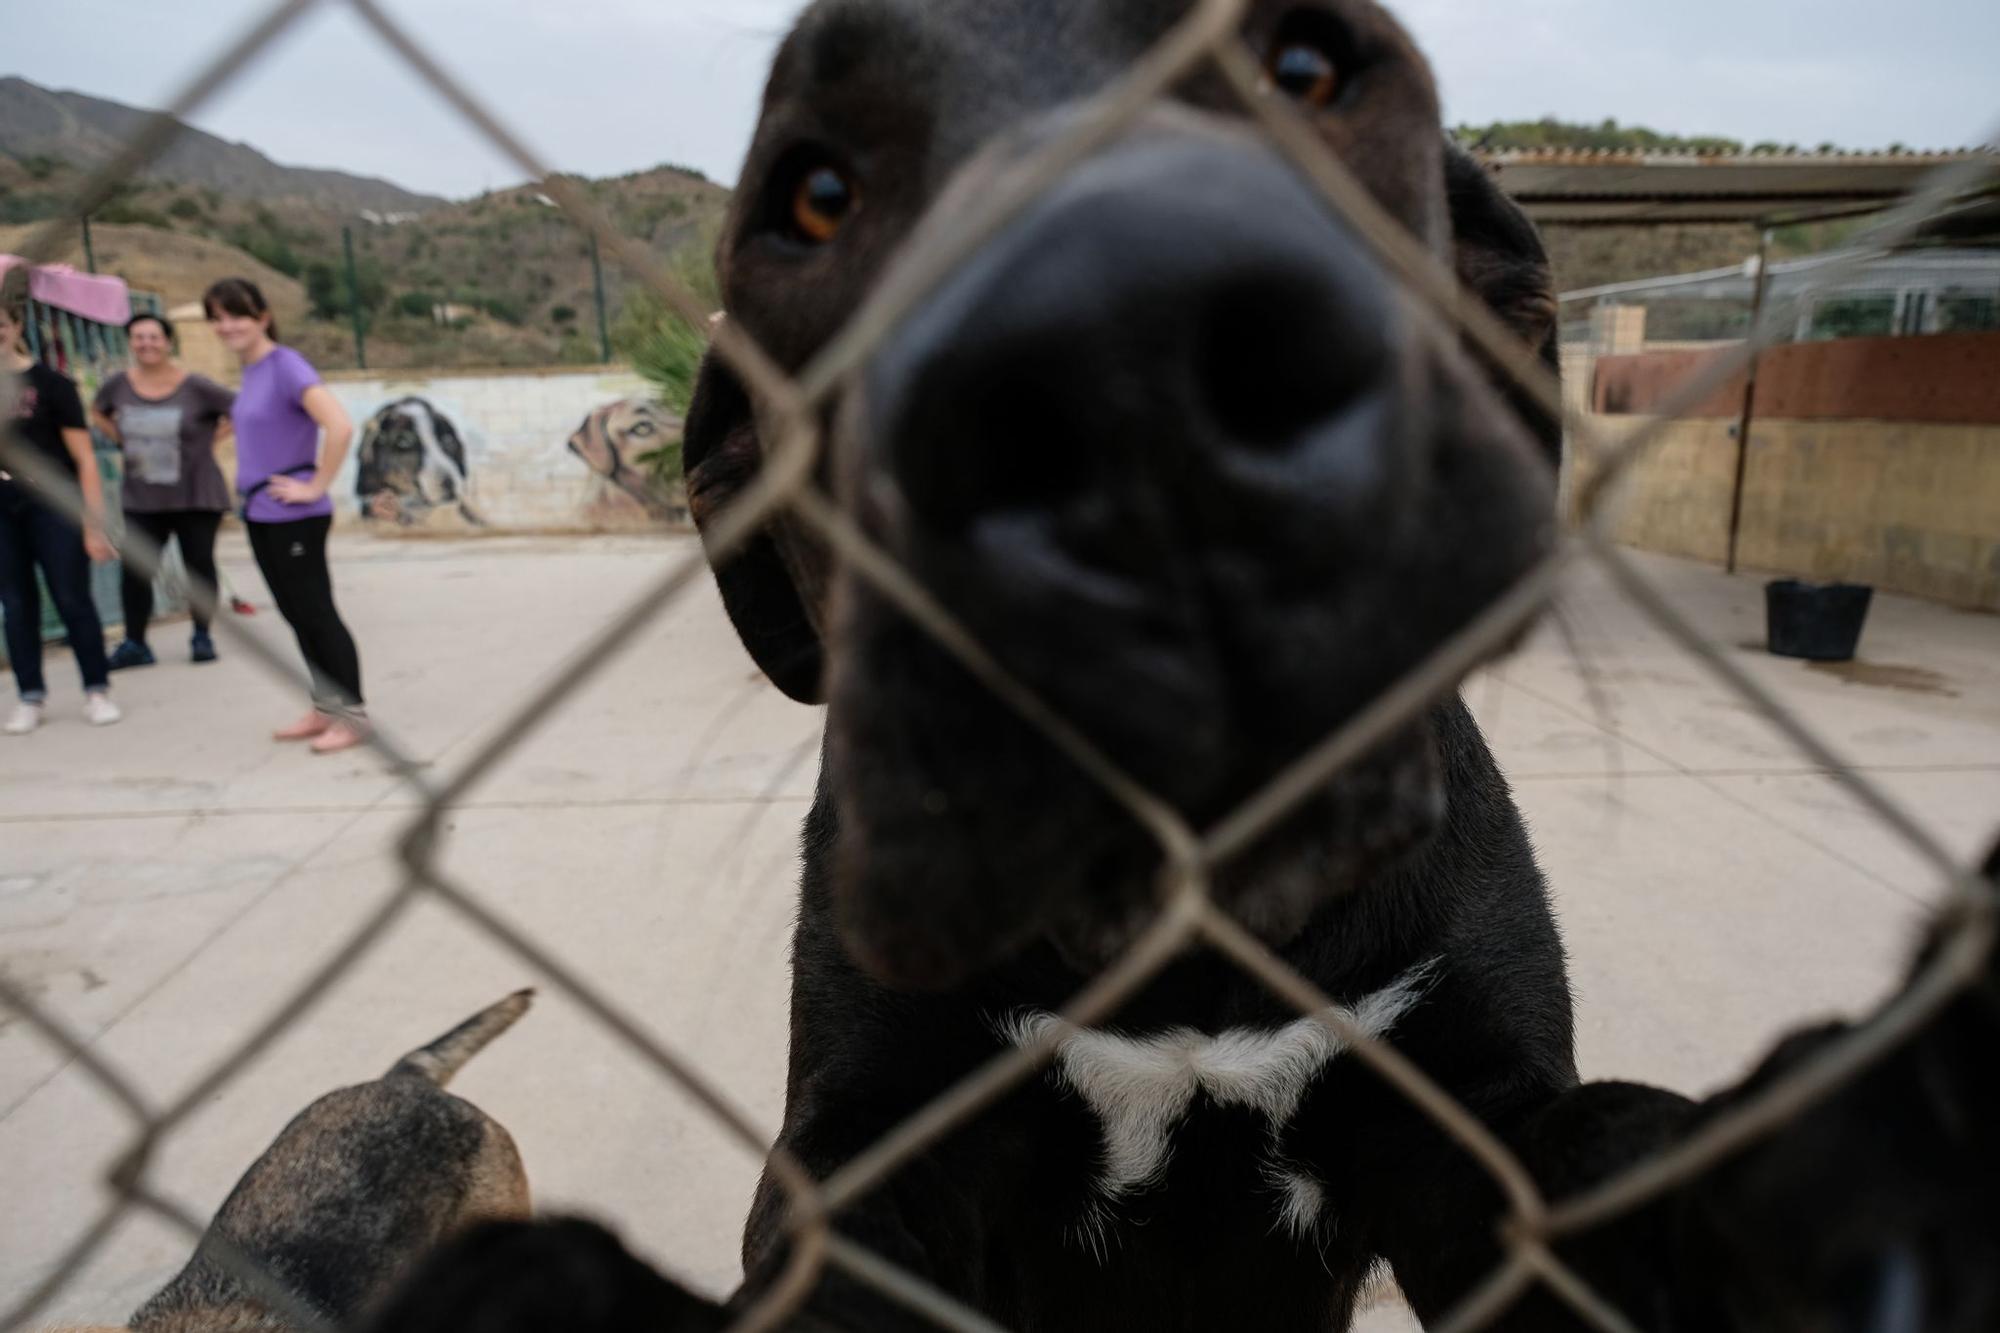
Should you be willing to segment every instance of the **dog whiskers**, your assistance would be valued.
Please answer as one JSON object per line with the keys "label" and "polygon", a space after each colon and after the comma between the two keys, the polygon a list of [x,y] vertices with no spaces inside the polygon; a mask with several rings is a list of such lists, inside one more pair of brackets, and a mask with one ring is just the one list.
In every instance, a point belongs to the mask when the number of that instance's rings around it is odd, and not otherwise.
{"label": "dog whiskers", "polygon": [[1568,656],[1575,665],[1591,715],[1601,735],[1601,743],[1606,762],[1606,777],[1612,796],[1608,817],[1615,819],[1626,777],[1623,752],[1615,709],[1604,683],[1603,674],[1587,650],[1574,618],[1576,606],[1565,597],[1558,597],[1550,608],[1549,619]]}
{"label": "dog whiskers", "polygon": [[1117,1219],[1112,1217],[1108,1206],[1102,1199],[1094,1199],[1086,1204],[1077,1219],[1065,1228],[1066,1239],[1077,1247],[1090,1253],[1101,1268],[1108,1264],[1110,1243],[1118,1235],[1113,1225]]}

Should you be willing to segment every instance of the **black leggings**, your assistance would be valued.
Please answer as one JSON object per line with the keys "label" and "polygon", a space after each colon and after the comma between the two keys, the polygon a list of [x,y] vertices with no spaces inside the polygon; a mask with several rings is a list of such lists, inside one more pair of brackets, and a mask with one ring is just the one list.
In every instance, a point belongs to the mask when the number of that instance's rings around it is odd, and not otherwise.
{"label": "black leggings", "polygon": [[[207,511],[134,512],[125,511],[127,529],[142,532],[162,551],[170,537],[178,542],[181,558],[189,577],[190,607],[196,632],[207,633],[210,622],[209,613],[218,583],[214,554],[221,513]],[[121,584],[125,639],[144,645],[154,607],[153,580],[141,575],[127,562],[122,571]]]}
{"label": "black leggings", "polygon": [[363,701],[357,646],[335,607],[326,552],[332,517],[324,515],[285,523],[246,522],[252,552],[282,614],[295,633],[311,675],[314,704],[323,711],[335,715],[359,713]]}

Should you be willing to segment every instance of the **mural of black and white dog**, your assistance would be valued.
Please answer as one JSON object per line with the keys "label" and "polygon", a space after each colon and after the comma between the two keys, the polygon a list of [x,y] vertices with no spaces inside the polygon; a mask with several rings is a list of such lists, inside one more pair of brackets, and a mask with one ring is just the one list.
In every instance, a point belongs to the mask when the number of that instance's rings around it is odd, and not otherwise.
{"label": "mural of black and white dog", "polygon": [[388,519],[405,526],[417,524],[439,509],[453,507],[468,524],[484,525],[467,500],[468,467],[463,437],[454,422],[424,397],[407,396],[382,405],[364,424],[357,452],[356,493],[362,517]]}

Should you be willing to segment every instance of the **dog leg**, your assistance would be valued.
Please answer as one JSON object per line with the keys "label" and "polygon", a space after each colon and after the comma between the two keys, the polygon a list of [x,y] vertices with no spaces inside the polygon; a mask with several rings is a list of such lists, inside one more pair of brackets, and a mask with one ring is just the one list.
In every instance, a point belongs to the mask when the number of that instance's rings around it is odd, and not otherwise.
{"label": "dog leg", "polygon": [[[951,1229],[954,1210],[942,1202],[959,1193],[933,1162],[923,1158],[904,1166],[895,1178],[839,1214],[831,1224],[838,1235],[903,1270],[960,1296],[964,1283],[937,1271],[930,1250],[906,1218],[903,1197],[910,1192],[928,1200],[926,1219],[931,1229]],[[841,1270],[827,1266],[812,1291],[798,1328],[864,1330],[870,1333],[928,1333],[936,1324]],[[746,1281],[729,1305],[740,1314],[784,1279],[794,1243],[786,1222],[790,1201],[768,1167],[760,1183],[745,1229],[744,1254]],[[815,1178],[823,1179],[861,1149],[838,1153],[814,1150],[806,1134],[781,1140]]]}

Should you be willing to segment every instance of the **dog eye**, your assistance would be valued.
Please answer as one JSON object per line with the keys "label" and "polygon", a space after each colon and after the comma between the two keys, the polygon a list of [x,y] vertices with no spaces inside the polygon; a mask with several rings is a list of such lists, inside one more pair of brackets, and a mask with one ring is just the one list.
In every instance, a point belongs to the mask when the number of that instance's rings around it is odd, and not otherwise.
{"label": "dog eye", "polygon": [[1271,46],[1265,70],[1274,87],[1286,95],[1315,109],[1331,105],[1342,90],[1346,43],[1341,25],[1331,15],[1317,11],[1300,11],[1282,23]]}
{"label": "dog eye", "polygon": [[791,230],[796,240],[820,246],[833,240],[858,205],[857,194],[847,176],[834,166],[821,164],[801,174],[792,192],[789,217]]}

